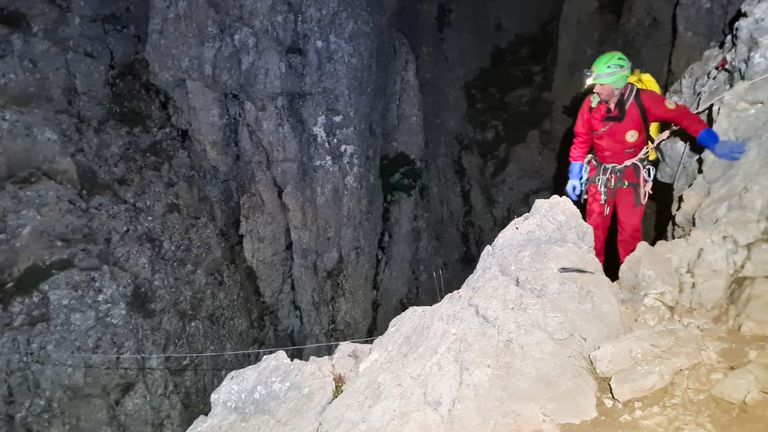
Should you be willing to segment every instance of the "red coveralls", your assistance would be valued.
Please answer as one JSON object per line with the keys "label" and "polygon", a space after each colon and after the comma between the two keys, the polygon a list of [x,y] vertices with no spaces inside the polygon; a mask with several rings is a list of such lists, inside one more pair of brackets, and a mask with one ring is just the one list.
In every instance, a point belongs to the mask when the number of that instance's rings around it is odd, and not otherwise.
{"label": "red coveralls", "polygon": [[[591,109],[590,97],[586,98],[580,109],[574,128],[574,140],[570,152],[570,162],[583,163],[591,149],[599,162],[610,164],[620,164],[638,155],[647,142],[645,128],[637,103],[632,99],[627,102],[625,115],[622,121],[606,121],[606,117],[615,117],[632,85],[628,84],[622,91],[622,96],[615,111],[610,111],[607,103],[601,102]],[[587,222],[593,228],[595,254],[602,264],[605,258],[605,244],[613,209],[617,211],[618,233],[617,239],[620,262],[623,263],[626,257],[634,251],[637,245],[642,239],[642,220],[645,206],[636,202],[636,191],[632,187],[618,188],[610,194],[607,203],[610,212],[605,215],[605,205],[600,202],[601,197],[596,184],[590,184],[587,189]],[[671,123],[679,126],[695,138],[708,126],[703,120],[683,106],[667,100],[654,92],[638,89],[639,95],[647,113],[649,123],[654,122]],[[638,179],[634,169],[625,169],[623,178],[630,183],[637,183]],[[591,180],[596,174],[595,167],[591,166],[589,175]]]}

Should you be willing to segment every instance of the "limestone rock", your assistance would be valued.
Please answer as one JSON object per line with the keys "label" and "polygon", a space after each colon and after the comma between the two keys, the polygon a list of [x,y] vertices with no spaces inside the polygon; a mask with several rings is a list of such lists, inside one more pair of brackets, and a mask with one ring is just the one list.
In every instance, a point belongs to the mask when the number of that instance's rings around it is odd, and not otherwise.
{"label": "limestone rock", "polygon": [[768,277],[768,242],[761,241],[749,245],[749,256],[743,269],[741,270],[740,275],[744,277]]}
{"label": "limestone rock", "polygon": [[[292,410],[292,424],[306,424],[309,430],[331,431],[514,430],[554,430],[554,423],[578,422],[595,416],[596,385],[589,371],[587,354],[600,344],[617,336],[621,330],[618,302],[591,251],[592,236],[588,226],[579,219],[577,209],[565,198],[537,201],[530,213],[512,222],[484,252],[475,272],[461,288],[433,307],[411,308],[392,322],[387,332],[372,344],[371,351],[347,381],[342,394],[330,403],[329,386],[308,387],[307,392],[319,392],[317,396],[300,396],[297,392],[290,401],[281,398],[283,406],[294,406],[296,397],[312,400],[298,413]],[[316,373],[320,365],[328,371],[331,359],[288,363],[286,358],[275,355],[248,370],[233,373],[217,394],[228,394],[227,400],[237,400],[257,411],[261,404],[252,391],[234,385],[239,382],[269,382],[282,376]],[[235,421],[226,424],[234,431],[265,428],[285,420],[283,408],[276,408],[270,420],[263,419],[242,425]],[[214,407],[207,420],[198,420],[197,426],[229,420],[218,395],[212,399]]]}
{"label": "limestone rock", "polygon": [[711,389],[712,393],[721,398],[735,404],[747,403],[750,404],[764,398],[768,391],[768,352],[761,352],[758,356],[747,365],[741,368],[731,371],[719,382]]}
{"label": "limestone rock", "polygon": [[624,402],[648,394],[669,384],[676,372],[690,367],[701,361],[701,352],[703,347],[698,330],[677,324],[669,324],[652,329],[637,330],[605,344],[589,355],[598,373],[604,377],[609,377],[612,394],[617,400]]}
{"label": "limestone rock", "polygon": [[[260,297],[275,314],[276,344],[333,340],[377,333],[407,305],[428,303],[434,299],[433,282],[423,270],[436,251],[434,239],[426,234],[427,205],[420,191],[424,177],[424,145],[420,95],[413,52],[402,37],[387,27],[394,1],[303,3],[300,7],[288,2],[248,2],[234,9],[219,2],[162,0],[151,4],[147,52],[153,79],[180,107],[173,120],[177,126],[189,130],[211,177],[225,180],[206,184],[209,195],[233,199],[233,205],[219,209],[224,224],[239,227],[245,258],[258,284]],[[399,163],[382,168],[393,157]]]}
{"label": "limestone rock", "polygon": [[317,430],[319,418],[326,407],[344,388],[344,382],[354,376],[360,364],[368,355],[371,346],[348,344],[341,344],[333,357],[313,358],[306,362],[289,360],[283,351],[265,357],[256,365],[231,373],[211,396],[212,411],[207,417],[201,417],[189,428],[190,432],[206,432],[243,430],[312,432]]}
{"label": "limestone rock", "polygon": [[681,297],[682,287],[685,283],[685,277],[678,269],[686,263],[685,242],[680,240],[671,242],[660,242],[653,248],[646,243],[641,243],[635,251],[627,259],[620,269],[620,278],[618,282],[624,305],[630,310],[631,320],[635,322],[643,322],[652,326],[663,323],[670,318]]}
{"label": "limestone rock", "polygon": [[768,278],[759,278],[750,280],[745,283],[743,296],[746,297],[740,301],[744,305],[742,310],[738,310],[739,314],[736,320],[736,324],[742,333],[748,335],[768,335],[768,316],[765,311],[768,311]]}

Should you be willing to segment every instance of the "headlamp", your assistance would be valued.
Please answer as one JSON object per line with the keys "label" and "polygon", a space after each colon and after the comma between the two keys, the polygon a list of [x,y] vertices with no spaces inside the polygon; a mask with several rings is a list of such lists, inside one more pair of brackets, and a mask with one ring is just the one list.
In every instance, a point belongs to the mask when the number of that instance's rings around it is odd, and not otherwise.
{"label": "headlamp", "polygon": [[594,84],[594,76],[593,72],[589,69],[585,70],[584,69],[585,84],[585,88],[590,86]]}

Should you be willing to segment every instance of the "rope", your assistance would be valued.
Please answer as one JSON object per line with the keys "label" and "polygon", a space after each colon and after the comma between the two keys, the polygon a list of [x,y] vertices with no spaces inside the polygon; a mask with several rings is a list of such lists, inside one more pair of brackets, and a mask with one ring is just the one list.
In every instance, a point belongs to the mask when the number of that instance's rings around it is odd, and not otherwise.
{"label": "rope", "polygon": [[[721,100],[727,95],[727,91],[722,94],[706,104],[703,105],[704,108],[702,108],[698,111],[696,111],[696,114],[700,114],[707,110],[712,105],[717,102]],[[768,73],[767,73],[759,77],[749,81],[742,85],[742,87],[746,87],[750,86],[755,83],[768,77]],[[727,90],[732,90],[732,88]]]}
{"label": "rope", "polygon": [[[50,353],[45,355],[52,357],[89,358],[176,358],[181,357],[188,358],[222,356],[261,353],[265,353],[328,346],[338,345],[344,343],[358,343],[376,340],[379,337],[371,337],[369,338],[313,344],[275,348],[218,352],[192,353],[187,354],[181,353],[140,354],[89,353]],[[0,353],[0,358],[6,358],[10,357],[26,359],[28,356],[16,353]]]}

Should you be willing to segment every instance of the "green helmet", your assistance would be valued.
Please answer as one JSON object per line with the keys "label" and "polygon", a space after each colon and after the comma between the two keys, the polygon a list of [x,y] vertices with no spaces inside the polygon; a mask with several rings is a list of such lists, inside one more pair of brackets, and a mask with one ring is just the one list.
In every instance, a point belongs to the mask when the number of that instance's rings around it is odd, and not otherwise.
{"label": "green helmet", "polygon": [[625,86],[631,73],[632,67],[631,63],[627,57],[622,53],[618,51],[610,51],[598,57],[594,62],[590,71],[591,72],[589,82],[597,84],[606,84],[618,89]]}

